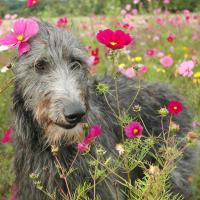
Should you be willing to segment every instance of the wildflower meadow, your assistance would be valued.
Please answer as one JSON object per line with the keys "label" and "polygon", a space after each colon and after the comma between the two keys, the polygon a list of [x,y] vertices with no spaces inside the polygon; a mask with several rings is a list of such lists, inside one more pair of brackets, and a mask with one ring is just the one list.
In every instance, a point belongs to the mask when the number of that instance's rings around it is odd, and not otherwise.
{"label": "wildflower meadow", "polygon": [[[102,130],[101,124],[94,124],[89,127],[86,123],[82,123],[83,131],[83,138],[77,145],[77,153],[68,172],[63,168],[57,156],[58,149],[57,145],[51,145],[51,150],[59,176],[64,179],[67,186],[67,176],[77,170],[72,166],[79,154],[88,159],[92,183],[84,179],[73,194],[68,188],[68,195],[61,191],[62,199],[77,200],[88,200],[87,193],[91,188],[95,192],[95,186],[103,181],[108,175],[112,174],[118,177],[120,181],[115,184],[123,185],[127,193],[126,198],[130,200],[176,200],[183,199],[181,195],[173,196],[170,190],[170,174],[176,167],[177,161],[181,158],[183,150],[195,146],[198,142],[200,127],[200,8],[198,1],[188,0],[141,0],[81,1],[43,0],[12,1],[8,2],[3,0],[0,4],[0,108],[0,200],[16,200],[15,195],[17,188],[14,182],[15,178],[12,167],[14,147],[14,134],[12,116],[13,71],[15,67],[15,60],[17,56],[22,56],[30,50],[29,42],[39,31],[38,21],[45,21],[64,31],[72,31],[80,40],[87,53],[90,77],[99,76],[112,76],[116,83],[116,88],[110,88],[106,83],[99,83],[96,87],[96,94],[104,96],[112,115],[116,117],[121,128],[123,141],[116,145],[115,150],[119,153],[116,160],[97,142]],[[161,132],[158,138],[148,131],[140,114],[143,108],[140,104],[136,102],[137,96],[142,90],[141,81],[160,82],[182,97],[180,101],[173,99],[166,105],[158,109],[150,108],[161,121],[156,125],[162,127],[164,119],[169,119],[169,125],[167,133]],[[122,109],[118,100],[118,89],[117,81],[120,76],[135,80],[138,90],[127,110]],[[184,144],[180,149],[175,139],[180,129],[179,125],[174,121],[174,117],[183,112],[184,108],[188,108],[192,116],[192,128],[183,139]],[[192,186],[193,194],[189,199],[194,200],[200,200],[200,160],[194,176],[188,177]],[[53,200],[55,199],[55,194],[48,191],[40,181],[40,174],[32,173],[30,179],[38,190],[40,190]],[[144,177],[131,182],[131,171],[140,167],[143,171]],[[144,158],[149,155],[150,150],[155,160],[154,164],[147,162]],[[112,98],[112,103],[118,105],[118,113],[114,112],[108,100]],[[127,175],[127,180],[116,173],[120,167]],[[157,151],[151,151],[158,142],[162,144]],[[95,147],[97,156],[93,157],[89,152]],[[135,112],[134,117],[128,114],[129,109]],[[144,131],[148,132],[149,138],[143,135]],[[111,94],[111,90],[116,90],[116,95]],[[96,200],[101,199],[98,195],[94,195]],[[149,93],[149,97],[153,98],[153,94]]]}

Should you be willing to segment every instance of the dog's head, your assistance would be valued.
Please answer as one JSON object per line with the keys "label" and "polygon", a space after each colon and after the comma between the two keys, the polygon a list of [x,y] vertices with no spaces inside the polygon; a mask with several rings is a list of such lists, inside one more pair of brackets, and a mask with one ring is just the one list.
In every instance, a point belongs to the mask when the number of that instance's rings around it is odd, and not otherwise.
{"label": "dog's head", "polygon": [[73,34],[56,28],[46,23],[39,23],[39,33],[30,42],[31,50],[17,59],[16,66],[15,77],[17,86],[24,99],[26,109],[31,111],[37,121],[44,131],[44,135],[50,144],[59,142],[62,138],[70,142],[76,142],[81,139],[82,131],[80,123],[87,111],[88,106],[87,101],[88,92],[87,89],[87,77],[88,73],[87,58],[85,54],[85,51],[81,46],[77,38],[73,36]]}

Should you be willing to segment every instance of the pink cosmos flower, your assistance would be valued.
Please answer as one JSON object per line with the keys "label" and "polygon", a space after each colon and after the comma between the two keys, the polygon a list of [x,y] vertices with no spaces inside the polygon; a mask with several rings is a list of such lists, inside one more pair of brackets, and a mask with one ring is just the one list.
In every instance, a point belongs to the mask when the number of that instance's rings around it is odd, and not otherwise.
{"label": "pink cosmos flower", "polygon": [[161,25],[159,26],[164,26],[165,24],[164,18],[163,20],[161,17],[157,17],[156,20],[157,24]]}
{"label": "pink cosmos flower", "polygon": [[164,5],[165,4],[168,4],[172,1],[170,0],[163,0]]}
{"label": "pink cosmos flower", "polygon": [[125,16],[125,19],[130,20],[131,20],[133,16],[132,15],[131,13],[127,13]]}
{"label": "pink cosmos flower", "polygon": [[140,1],[141,0],[133,0],[133,4],[138,4]]}
{"label": "pink cosmos flower", "polygon": [[143,128],[139,122],[133,121],[134,122],[130,122],[124,129],[125,131],[125,135],[130,138],[138,137],[142,136]]}
{"label": "pink cosmos flower", "polygon": [[134,15],[138,15],[138,9],[133,9],[131,13]]}
{"label": "pink cosmos flower", "polygon": [[148,69],[148,67],[144,65],[139,68],[139,72],[140,74],[144,74],[147,73]]}
{"label": "pink cosmos flower", "polygon": [[183,12],[184,15],[189,15],[190,14],[190,10],[184,9]]}
{"label": "pink cosmos flower", "polygon": [[100,59],[99,56],[99,48],[95,48],[97,49],[91,49],[91,55],[89,59],[90,59],[92,65],[97,65],[98,64]]}
{"label": "pink cosmos flower", "polygon": [[192,58],[193,63],[194,61],[194,65],[196,65],[198,61],[198,59],[196,55],[193,55]]}
{"label": "pink cosmos flower", "polygon": [[88,135],[84,138],[82,142],[77,145],[78,152],[82,153],[86,151],[87,149],[88,151],[88,147],[91,142],[97,137],[101,134],[101,126],[99,125],[94,125],[90,127]]}
{"label": "pink cosmos flower", "polygon": [[163,58],[165,54],[163,52],[159,51],[158,53],[157,51],[157,57],[161,58],[162,56]]}
{"label": "pink cosmos flower", "polygon": [[195,65],[193,61],[191,60],[187,60],[189,61],[185,61],[181,63],[178,69],[179,74],[185,77],[191,77],[193,75],[193,71],[192,71]]}
{"label": "pink cosmos flower", "polygon": [[96,35],[97,40],[101,43],[110,48],[114,50],[115,49],[120,49],[127,45],[128,45],[132,42],[134,42],[134,38],[128,34],[127,35],[124,31],[120,30],[113,31],[109,29],[104,29],[106,30],[100,30]]}
{"label": "pink cosmos flower", "polygon": [[123,28],[131,31],[134,27],[130,24],[128,23],[123,23],[122,21],[122,26]]}
{"label": "pink cosmos flower", "polygon": [[125,76],[129,78],[132,78],[136,76],[136,74],[133,68],[134,67],[131,67],[127,68],[120,68],[119,71]]}
{"label": "pink cosmos flower", "polygon": [[56,25],[58,26],[56,27],[66,27],[66,26],[68,22],[68,20],[66,16],[59,18]]}
{"label": "pink cosmos flower", "polygon": [[16,198],[13,194],[13,196],[11,196],[10,200],[16,200]]}
{"label": "pink cosmos flower", "polygon": [[161,8],[158,8],[153,11],[154,15],[158,15],[161,14]]}
{"label": "pink cosmos flower", "polygon": [[131,4],[127,4],[125,7],[126,10],[129,11],[131,10]]}
{"label": "pink cosmos flower", "polygon": [[77,145],[78,152],[82,153],[88,150],[88,144],[82,142]]}
{"label": "pink cosmos flower", "polygon": [[172,113],[170,114],[175,115],[183,111],[183,106],[181,102],[172,100],[172,101],[169,102],[168,105],[167,109],[169,113]]}
{"label": "pink cosmos flower", "polygon": [[123,16],[128,12],[126,10],[122,9],[121,11],[121,15],[123,15]]}
{"label": "pink cosmos flower", "polygon": [[173,42],[176,37],[177,36],[173,33],[169,33],[168,38],[167,36],[167,41],[171,43]]}
{"label": "pink cosmos flower", "polygon": [[190,21],[190,16],[188,15],[185,16],[185,20],[188,24]]}
{"label": "pink cosmos flower", "polygon": [[101,126],[99,125],[94,125],[90,127],[88,135],[87,135],[83,141],[85,142],[83,143],[89,143],[93,140],[98,136],[101,134]]}
{"label": "pink cosmos flower", "polygon": [[12,128],[9,128],[6,132],[1,140],[1,143],[4,144],[8,142],[14,141],[13,140],[12,134],[13,130]]}
{"label": "pink cosmos flower", "polygon": [[198,15],[194,15],[193,18],[194,20],[198,20],[199,18],[199,16]]}
{"label": "pink cosmos flower", "polygon": [[173,63],[173,58],[170,56],[164,56],[164,57],[160,59],[160,63],[165,67],[167,68],[171,66]]}
{"label": "pink cosmos flower", "polygon": [[11,15],[9,13],[4,16],[4,17],[6,20],[10,20],[11,19]]}
{"label": "pink cosmos flower", "polygon": [[37,23],[37,22],[32,19],[18,19],[14,24],[13,31],[4,37],[5,38],[0,39],[0,44],[2,45],[6,45],[14,47],[17,47],[18,49],[19,57],[30,50],[30,46],[28,42],[29,39],[33,37],[38,33],[39,27]]}
{"label": "pink cosmos flower", "polygon": [[146,54],[147,56],[152,57],[156,55],[157,53],[157,49],[153,48],[149,48],[151,49],[147,49]]}
{"label": "pink cosmos flower", "polygon": [[27,0],[27,6],[30,8],[34,6],[38,3],[38,0]]}
{"label": "pink cosmos flower", "polygon": [[172,17],[169,21],[170,24],[175,27],[178,26],[180,26],[182,22],[182,20],[180,16],[176,16]]}

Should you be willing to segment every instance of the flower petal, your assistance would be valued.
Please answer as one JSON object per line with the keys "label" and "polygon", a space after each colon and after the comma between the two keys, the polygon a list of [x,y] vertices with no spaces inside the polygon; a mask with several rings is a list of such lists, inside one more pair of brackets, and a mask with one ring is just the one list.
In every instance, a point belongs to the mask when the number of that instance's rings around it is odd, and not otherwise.
{"label": "flower petal", "polygon": [[1,143],[4,144],[10,141],[13,141],[13,139],[11,135],[13,131],[12,127],[11,129],[10,127],[6,132],[1,140]]}
{"label": "flower petal", "polygon": [[4,38],[0,39],[0,44],[3,45],[15,45],[18,41],[15,34],[13,33],[9,33],[11,34],[6,35]]}
{"label": "flower petal", "polygon": [[77,149],[79,153],[82,153],[88,150],[88,144],[86,144],[82,142],[83,143],[79,143],[77,146]]}
{"label": "flower petal", "polygon": [[27,19],[26,22],[26,27],[24,33],[24,37],[25,37],[24,41],[26,41],[30,38],[34,36],[38,33],[39,29],[38,23],[32,19]]}
{"label": "flower petal", "polygon": [[27,42],[24,42],[20,43],[20,44],[18,48],[18,50],[19,56],[23,56],[22,55],[30,50],[30,46]]}
{"label": "flower petal", "polygon": [[90,141],[92,140],[101,134],[101,126],[99,125],[94,125],[90,127],[89,132],[86,138]]}
{"label": "flower petal", "polygon": [[103,44],[108,45],[110,41],[111,42],[112,41],[113,33],[113,31],[109,29],[104,29],[106,30],[101,30],[97,33],[96,37],[99,42]]}
{"label": "flower petal", "polygon": [[15,34],[18,35],[24,35],[24,34],[26,27],[26,19],[21,19],[17,20],[14,24],[13,29]]}

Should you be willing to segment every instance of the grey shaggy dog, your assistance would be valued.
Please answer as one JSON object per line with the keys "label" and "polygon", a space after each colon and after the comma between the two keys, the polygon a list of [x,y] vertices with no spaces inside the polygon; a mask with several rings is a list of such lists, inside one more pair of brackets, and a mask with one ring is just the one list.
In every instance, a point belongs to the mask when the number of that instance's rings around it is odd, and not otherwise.
{"label": "grey shaggy dog", "polygon": [[[15,139],[15,151],[14,168],[16,176],[16,183],[18,190],[16,196],[17,200],[45,200],[50,198],[36,188],[29,176],[32,173],[39,173],[41,181],[45,189],[52,193],[56,190],[56,200],[62,199],[59,193],[59,188],[67,191],[63,180],[59,177],[51,151],[50,145],[55,144],[60,146],[58,154],[58,158],[64,168],[68,169],[77,151],[76,144],[82,140],[83,136],[80,121],[86,121],[89,125],[96,124],[101,124],[102,128],[102,135],[96,139],[113,157],[118,156],[114,146],[122,141],[120,127],[103,96],[96,93],[96,86],[99,82],[108,84],[110,92],[115,93],[115,81],[109,76],[98,78],[88,79],[88,72],[87,57],[84,50],[77,39],[72,33],[60,30],[48,24],[39,22],[40,29],[38,35],[30,40],[31,50],[16,60],[15,78],[13,100],[13,104]],[[181,100],[166,87],[161,84],[154,84],[141,81],[142,88],[137,97],[134,103],[142,106],[141,116],[148,130],[155,135],[159,135],[162,131],[160,125],[160,119],[157,112],[160,108],[166,106],[170,100]],[[191,195],[191,189],[188,179],[192,174],[194,167],[194,150],[190,149],[185,151],[177,167],[171,174],[171,186],[174,194],[181,193],[187,200]],[[119,102],[122,109],[128,108],[133,98],[136,94],[138,90],[136,81],[128,79],[120,76],[117,80],[119,95]],[[78,169],[67,178],[71,192],[75,190],[78,184],[84,180],[91,181],[87,160],[79,154],[73,167]],[[96,193],[100,196],[102,200],[126,199],[122,190],[119,187],[117,194],[114,183],[115,177],[109,176],[105,181],[96,185]],[[191,130],[191,117],[185,107],[184,111],[175,117],[174,121],[180,125],[180,130],[177,136],[181,138],[185,136],[187,132]],[[133,181],[137,178],[141,178],[142,174],[141,170],[137,169],[132,176]],[[116,103],[111,96],[108,96],[108,100],[112,108],[117,111]],[[164,128],[168,129],[169,119],[164,120]],[[88,192],[88,198],[93,199],[93,189]],[[129,115],[134,116],[134,112],[130,109]],[[91,149],[91,153],[95,156],[95,150]],[[148,135],[144,130],[144,135]]]}

